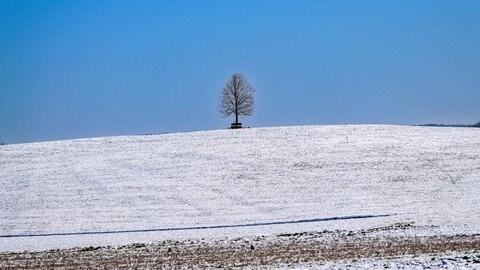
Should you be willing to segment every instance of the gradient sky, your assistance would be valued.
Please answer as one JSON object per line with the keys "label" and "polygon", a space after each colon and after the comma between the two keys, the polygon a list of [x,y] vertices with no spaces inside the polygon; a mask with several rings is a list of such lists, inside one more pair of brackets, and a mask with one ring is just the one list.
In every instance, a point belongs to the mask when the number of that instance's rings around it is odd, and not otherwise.
{"label": "gradient sky", "polygon": [[246,1],[228,1],[10,1],[0,0],[0,141],[14,143],[100,136],[219,129],[228,127],[234,118],[221,118],[217,111],[217,101],[221,89],[233,72],[242,72],[256,89],[255,115],[239,119],[246,126],[265,126],[323,124],[370,124],[474,123],[480,121],[480,1]]}

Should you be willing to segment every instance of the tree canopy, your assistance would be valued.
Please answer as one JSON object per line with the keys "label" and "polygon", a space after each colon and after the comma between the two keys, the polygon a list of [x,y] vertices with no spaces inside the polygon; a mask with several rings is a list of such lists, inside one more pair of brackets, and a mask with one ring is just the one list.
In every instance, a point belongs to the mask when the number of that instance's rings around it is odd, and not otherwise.
{"label": "tree canopy", "polygon": [[232,115],[235,115],[235,124],[238,125],[238,119],[239,115],[252,115],[254,108],[254,94],[255,90],[249,83],[244,75],[240,73],[233,73],[229,81],[225,85],[222,90],[220,95],[218,107],[220,114],[225,117]]}

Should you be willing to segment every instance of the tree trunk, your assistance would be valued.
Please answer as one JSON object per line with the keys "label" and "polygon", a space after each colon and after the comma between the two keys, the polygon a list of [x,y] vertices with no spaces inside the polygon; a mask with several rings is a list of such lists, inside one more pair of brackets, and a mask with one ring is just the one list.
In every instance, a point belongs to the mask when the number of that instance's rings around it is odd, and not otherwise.
{"label": "tree trunk", "polygon": [[238,113],[235,114],[236,117],[235,120],[236,118],[235,123],[236,124],[238,125]]}

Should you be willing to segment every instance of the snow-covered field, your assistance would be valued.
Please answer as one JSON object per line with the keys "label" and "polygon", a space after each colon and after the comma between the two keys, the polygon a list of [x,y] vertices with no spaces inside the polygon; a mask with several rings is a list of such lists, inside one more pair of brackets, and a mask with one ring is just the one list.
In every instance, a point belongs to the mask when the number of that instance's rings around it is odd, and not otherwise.
{"label": "snow-covered field", "polygon": [[429,269],[476,269],[480,269],[480,253],[476,254],[466,254],[453,253],[449,254],[430,255],[414,256],[407,256],[400,258],[369,258],[357,260],[348,260],[332,262],[328,262],[323,264],[313,263],[315,264],[303,264],[293,267],[284,267],[284,269],[314,269],[323,270],[346,269]]}
{"label": "snow-covered field", "polygon": [[[480,234],[480,129],[366,125],[353,126],[310,126],[225,130],[157,135],[109,137],[0,146],[0,252],[106,245],[119,245],[179,238],[200,238],[343,229],[348,230],[364,229],[408,222],[433,228],[429,231],[418,230],[414,234]],[[374,216],[378,217],[280,224],[281,222],[354,216]],[[227,227],[214,228],[140,232],[145,230],[219,226]],[[27,236],[38,234],[55,234],[50,236]],[[100,234],[74,234],[94,231]],[[121,233],[101,233],[99,232],[132,231]]]}

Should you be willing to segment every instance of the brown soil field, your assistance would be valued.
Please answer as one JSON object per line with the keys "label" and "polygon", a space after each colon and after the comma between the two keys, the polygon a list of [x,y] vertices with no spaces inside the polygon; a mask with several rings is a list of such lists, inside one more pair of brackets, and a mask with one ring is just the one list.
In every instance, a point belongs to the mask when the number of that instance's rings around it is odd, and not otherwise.
{"label": "brown soil field", "polygon": [[[135,244],[118,247],[93,247],[35,252],[7,253],[0,253],[0,269],[117,269],[146,268],[150,269],[193,268],[250,268],[293,265],[350,259],[395,257],[409,255],[433,254],[454,251],[480,252],[480,235],[467,235],[403,236],[385,234],[381,232],[388,232],[388,227],[380,229],[354,232],[346,231],[334,231],[312,232],[268,236],[216,239],[196,239],[177,241],[166,241],[148,244]],[[476,264],[480,262],[471,261]]]}

